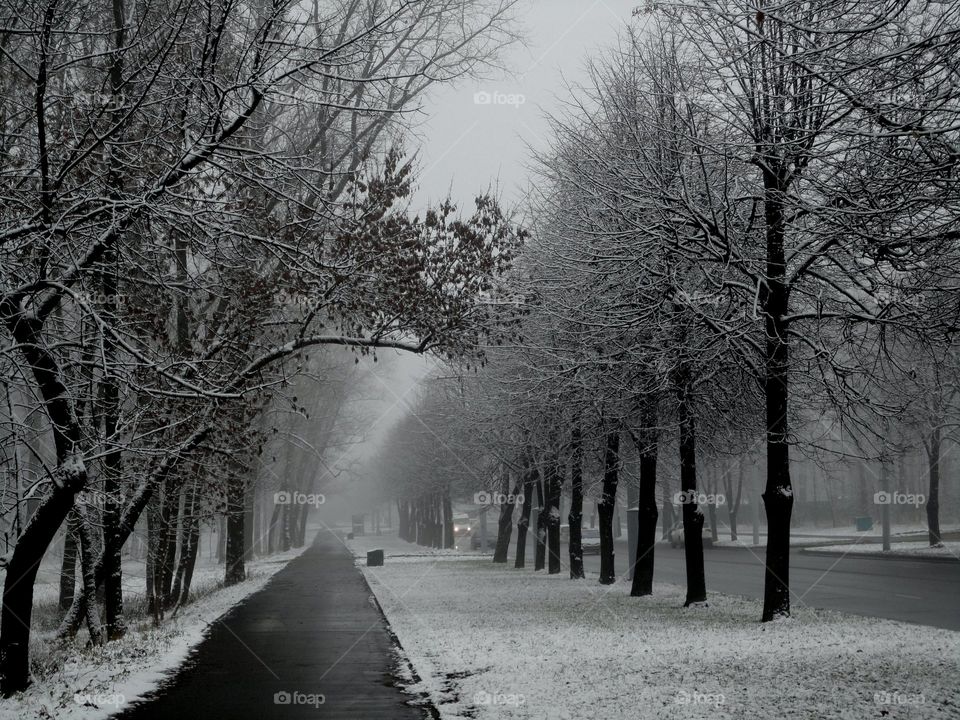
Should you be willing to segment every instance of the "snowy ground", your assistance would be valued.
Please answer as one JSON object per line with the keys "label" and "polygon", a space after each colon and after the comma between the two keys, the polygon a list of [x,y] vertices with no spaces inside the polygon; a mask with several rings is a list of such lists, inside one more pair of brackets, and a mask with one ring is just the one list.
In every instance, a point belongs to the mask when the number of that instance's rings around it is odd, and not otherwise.
{"label": "snowy ground", "polygon": [[867,544],[863,543],[842,545],[820,546],[816,548],[816,552],[840,555],[853,553],[895,557],[909,557],[953,559],[960,561],[960,541],[947,541],[943,543],[943,547],[935,548],[930,547],[928,541],[919,541],[915,542],[900,542],[891,545],[891,550],[884,551],[881,544],[873,543]]}
{"label": "snowy ground", "polygon": [[[761,625],[759,603],[713,594],[708,607],[684,609],[682,588],[657,584],[654,598],[630,598],[627,583],[601,587],[593,580],[574,582],[565,577],[516,570],[453,551],[428,551],[416,558],[421,549],[392,537],[364,538],[348,541],[419,679],[411,690],[427,694],[445,719],[480,718],[606,719],[616,717],[657,718],[935,718],[960,717],[960,633],[800,608],[791,620]],[[385,566],[364,568],[365,550],[377,547],[386,550]]]}
{"label": "snowy ground", "polygon": [[[882,526],[878,523],[869,531],[856,531],[851,527],[821,528],[810,526],[791,528],[791,547],[808,547],[821,546],[840,539],[847,541],[852,544],[865,545],[882,542]],[[759,534],[759,544],[754,544],[752,531],[749,527],[739,532],[737,541],[730,541],[728,531],[720,533],[720,541],[713,544],[718,547],[766,547],[766,531]],[[894,542],[903,542],[905,538],[926,538],[927,530],[926,525],[910,524],[892,524],[891,529],[891,537]],[[960,532],[960,525],[948,524],[942,527],[943,534]],[[710,531],[705,528],[705,536]]]}
{"label": "snowy ground", "polygon": [[[235,605],[264,586],[272,576],[305,550],[307,546],[246,563],[247,580],[229,588],[222,588],[223,568],[208,558],[196,572],[191,586],[196,598],[174,618],[169,618],[158,628],[141,615],[133,619],[124,639],[96,648],[88,646],[86,634],[82,632],[74,642],[62,643],[55,640],[52,628],[60,614],[56,607],[56,586],[43,576],[37,588],[34,631],[31,644],[31,659],[35,682],[25,693],[0,702],[0,720],[31,720],[36,719],[89,720],[104,718],[117,712],[154,689],[186,660],[190,652],[203,638],[208,627]],[[132,575],[125,580],[125,604],[135,615],[143,604],[143,578],[136,576],[137,563],[132,563]],[[308,529],[307,537],[312,539],[317,528]],[[38,625],[48,629],[37,630]]]}

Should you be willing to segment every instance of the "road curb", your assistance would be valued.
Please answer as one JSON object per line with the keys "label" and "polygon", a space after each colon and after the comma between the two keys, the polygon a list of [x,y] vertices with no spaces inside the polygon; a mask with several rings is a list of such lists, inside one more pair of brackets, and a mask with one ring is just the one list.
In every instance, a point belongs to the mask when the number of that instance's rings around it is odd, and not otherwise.
{"label": "road curb", "polygon": [[830,551],[813,548],[800,548],[800,552],[806,554],[833,557],[849,557],[874,559],[919,561],[923,562],[942,563],[960,563],[960,558],[951,556],[945,557],[934,556],[902,555],[878,553],[871,553],[855,551]]}

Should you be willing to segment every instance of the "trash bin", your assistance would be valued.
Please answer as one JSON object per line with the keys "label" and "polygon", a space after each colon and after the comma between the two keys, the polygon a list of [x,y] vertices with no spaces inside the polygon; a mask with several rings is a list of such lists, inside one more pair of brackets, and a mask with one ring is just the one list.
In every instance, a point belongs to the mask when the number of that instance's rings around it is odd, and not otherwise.
{"label": "trash bin", "polygon": [[383,566],[384,562],[384,551],[381,549],[368,551],[367,556],[367,567]]}
{"label": "trash bin", "polygon": [[873,527],[873,521],[872,517],[868,516],[861,516],[855,518],[856,530],[859,532],[863,532],[870,531]]}

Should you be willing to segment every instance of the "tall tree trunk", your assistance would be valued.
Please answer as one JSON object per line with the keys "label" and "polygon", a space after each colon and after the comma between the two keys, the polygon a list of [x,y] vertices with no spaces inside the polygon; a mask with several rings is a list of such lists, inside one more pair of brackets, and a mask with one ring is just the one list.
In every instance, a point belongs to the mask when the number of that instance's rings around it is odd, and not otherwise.
{"label": "tall tree trunk", "polygon": [[[245,494],[244,501],[245,523],[244,521],[244,555],[247,560],[252,560],[254,555],[255,535],[256,530],[255,513],[255,501],[256,501],[253,482],[250,486]],[[298,537],[300,541],[299,548],[304,544],[303,536]],[[308,507],[304,504],[304,508]]]}
{"label": "tall tree trunk", "polygon": [[93,525],[85,502],[81,500],[76,503],[75,507],[77,531],[80,545],[81,579],[82,593],[86,600],[85,605],[86,612],[85,617],[89,631],[90,641],[93,645],[99,645],[103,643],[105,638],[96,601],[97,586],[95,572],[95,563],[94,556],[96,551]]}
{"label": "tall tree trunk", "polygon": [[[244,547],[244,478],[239,472],[230,471],[227,478],[225,572],[225,585],[229,586],[245,580]],[[290,507],[289,503],[283,507]]]}
{"label": "tall tree trunk", "polygon": [[521,515],[517,525],[517,537],[515,561],[515,568],[521,569],[525,567],[525,559],[528,531],[532,508],[532,502],[536,477],[536,470],[532,452],[527,452],[525,456],[523,475],[523,503],[521,507]]}
{"label": "tall tree trunk", "polygon": [[454,548],[455,544],[455,539],[452,502],[448,488],[443,492],[442,505],[444,521],[444,532],[443,547],[449,549]]}
{"label": "tall tree trunk", "polygon": [[631,589],[631,596],[642,596],[651,595],[653,590],[654,563],[658,514],[656,485],[657,479],[658,442],[659,436],[657,429],[658,417],[656,399],[650,399],[642,416],[644,426],[634,441],[639,457],[640,472],[638,506],[638,524],[636,558]]}
{"label": "tall tree trunk", "polygon": [[178,558],[171,591],[170,606],[179,606],[183,593],[183,584],[186,566],[189,561],[190,547],[193,538],[194,528],[197,521],[195,516],[197,507],[196,496],[196,474],[201,471],[199,463],[193,463],[193,478],[185,491],[182,516],[179,533],[177,554]]}
{"label": "tall tree trunk", "polygon": [[741,501],[744,476],[744,467],[741,459],[738,463],[738,471],[737,484],[734,490],[729,473],[725,475],[726,502],[731,541],[736,542],[738,538],[737,529],[737,523],[738,513]]}
{"label": "tall tree trunk", "polygon": [[765,564],[763,622],[790,615],[789,575],[790,528],[794,498],[790,475],[788,407],[789,387],[789,352],[786,317],[788,309],[788,291],[784,245],[785,230],[783,172],[772,157],[763,171],[765,192],[764,207],[766,228],[767,264],[766,281],[761,285],[760,298],[765,317],[765,388],[767,443],[767,476],[765,490],[762,496],[766,513],[768,531]]}
{"label": "tall tree trunk", "polygon": [[157,600],[156,584],[157,570],[157,558],[159,554],[160,541],[158,517],[159,513],[159,501],[155,498],[149,505],[146,512],[147,536],[147,546],[145,574],[145,593],[147,604],[147,613],[159,621],[160,604]]}
{"label": "tall tree trunk", "polygon": [[64,536],[64,548],[61,566],[59,590],[59,609],[68,610],[73,603],[76,585],[76,568],[78,553],[76,518],[75,514],[72,510],[67,519],[67,526]]}
{"label": "tall tree trunk", "polygon": [[[106,635],[109,640],[119,639],[126,633],[126,627],[123,617],[122,567],[121,558],[122,545],[117,544],[121,509],[122,447],[118,429],[120,410],[119,378],[115,372],[117,365],[117,344],[111,333],[104,333],[102,342],[104,363],[102,385],[103,401],[104,435],[107,451],[103,458],[103,486],[105,501],[102,517],[105,576],[104,584],[106,621]],[[110,79],[112,97],[116,100],[111,115],[120,123],[124,111],[121,107],[124,81],[123,57],[126,46],[127,15],[124,0],[112,0],[114,52],[111,56]],[[101,279],[103,294],[106,301],[103,313],[104,320],[116,328],[119,315],[118,250],[115,244],[104,252]],[[118,148],[109,147],[108,154],[110,165],[107,181],[111,198],[117,200],[123,193],[123,168]]]}
{"label": "tall tree trunk", "polygon": [[574,422],[571,434],[571,446],[570,450],[571,462],[571,502],[568,517],[569,536],[568,549],[571,579],[585,579],[582,548],[583,503],[583,456],[582,433],[579,417]]}
{"label": "tall tree trunk", "polygon": [[501,478],[500,491],[503,496],[499,512],[497,539],[493,559],[493,563],[506,563],[508,559],[508,552],[512,531],[513,524],[512,520],[515,507],[514,500],[520,491],[520,475],[517,476],[511,494],[510,487],[510,472],[504,471]]}
{"label": "tall tree trunk", "polygon": [[928,527],[928,539],[930,547],[942,547],[939,511],[940,468],[941,456],[941,430],[939,424],[931,431],[927,448],[929,469],[929,476],[928,495],[926,501],[926,512]]}
{"label": "tall tree trunk", "polygon": [[396,502],[398,513],[398,536],[405,541],[409,541],[408,515],[407,512],[407,501],[398,499]]}
{"label": "tall tree trunk", "polygon": [[[279,543],[281,519],[283,505],[275,502],[272,510],[270,522],[267,534],[267,553],[272,554]],[[222,558],[222,548],[226,547],[219,542],[223,536],[222,523],[217,526],[221,529],[218,535],[218,560]]]}
{"label": "tall tree trunk", "polygon": [[612,584],[616,581],[615,558],[613,531],[613,519],[616,502],[620,462],[620,436],[617,430],[607,431],[604,461],[604,474],[600,501],[598,505],[600,543],[600,572],[599,583],[604,584]]}
{"label": "tall tree trunk", "polygon": [[562,472],[557,455],[552,455],[546,469],[546,489],[547,511],[546,520],[548,560],[548,574],[559,574],[561,570],[560,537],[561,511],[560,507],[562,486]]}
{"label": "tall tree trunk", "polygon": [[535,560],[534,570],[537,571],[544,569],[546,565],[547,525],[546,517],[548,512],[544,489],[544,482],[543,477],[539,477],[536,484],[538,505],[536,529]]}
{"label": "tall tree trunk", "polygon": [[694,603],[707,601],[706,594],[702,534],[704,523],[704,516],[697,503],[695,424],[689,397],[690,384],[688,372],[682,369],[678,383],[678,402],[680,470],[687,590],[685,607]]}
{"label": "tall tree trunk", "polygon": [[165,485],[158,522],[158,537],[159,545],[155,565],[154,591],[158,601],[164,610],[172,605],[171,595],[177,548],[177,530],[181,509],[181,501],[180,484],[171,478]]}

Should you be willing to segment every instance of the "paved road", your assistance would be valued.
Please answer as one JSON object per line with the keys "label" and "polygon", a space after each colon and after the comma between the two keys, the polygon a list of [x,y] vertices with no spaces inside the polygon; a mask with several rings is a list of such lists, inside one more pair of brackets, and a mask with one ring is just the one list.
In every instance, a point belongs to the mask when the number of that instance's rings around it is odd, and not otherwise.
{"label": "paved road", "polygon": [[[868,616],[892,619],[960,631],[960,563],[933,562],[878,558],[815,556],[796,551],[791,554],[791,588],[793,605],[837,610]],[[763,550],[719,548],[705,550],[705,566],[708,590],[756,598],[763,596]],[[686,579],[683,551],[662,543],[656,546],[655,565],[655,581],[684,585]],[[617,574],[625,577],[628,561],[627,543],[625,539],[615,542]],[[585,569],[595,577],[599,573],[599,556],[585,556]],[[532,545],[527,552],[528,562],[532,568],[533,552]],[[564,573],[567,565],[565,542],[563,552]]]}
{"label": "paved road", "polygon": [[[429,717],[422,711],[404,703],[409,697],[396,687],[391,673],[392,642],[381,614],[370,600],[370,591],[346,550],[332,534],[323,530],[309,549],[274,576],[270,583],[219,621],[196,650],[191,660],[158,695],[119,716],[127,720],[146,720],[156,718],[214,718],[218,720],[282,718],[400,720]],[[289,699],[291,704],[278,704],[275,699]]]}

